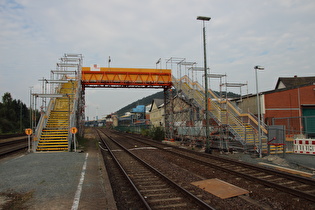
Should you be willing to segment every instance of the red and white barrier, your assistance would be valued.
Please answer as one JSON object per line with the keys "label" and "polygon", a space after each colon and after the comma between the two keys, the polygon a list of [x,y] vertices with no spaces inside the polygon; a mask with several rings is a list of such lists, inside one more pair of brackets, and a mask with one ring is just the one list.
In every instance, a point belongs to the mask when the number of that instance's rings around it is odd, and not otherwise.
{"label": "red and white barrier", "polygon": [[314,154],[315,156],[315,139],[295,139],[294,142],[294,153],[303,154]]}

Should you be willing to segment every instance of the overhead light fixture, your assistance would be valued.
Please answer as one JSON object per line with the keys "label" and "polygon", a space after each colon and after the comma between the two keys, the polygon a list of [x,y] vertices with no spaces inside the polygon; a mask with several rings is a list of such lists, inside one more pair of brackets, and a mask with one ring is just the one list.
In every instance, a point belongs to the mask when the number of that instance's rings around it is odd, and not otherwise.
{"label": "overhead light fixture", "polygon": [[211,18],[212,17],[199,16],[198,15],[197,20],[209,21]]}

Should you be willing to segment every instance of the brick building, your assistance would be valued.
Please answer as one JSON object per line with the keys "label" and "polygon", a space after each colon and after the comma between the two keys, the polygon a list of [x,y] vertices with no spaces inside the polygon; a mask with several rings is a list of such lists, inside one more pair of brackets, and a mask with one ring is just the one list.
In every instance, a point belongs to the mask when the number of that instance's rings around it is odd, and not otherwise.
{"label": "brick building", "polygon": [[[295,76],[293,77],[280,77],[277,82],[275,89],[273,90],[260,93],[260,97],[262,118],[266,125],[284,125],[286,130],[286,137],[293,137],[298,134],[303,134],[308,138],[315,138],[315,77],[299,77]],[[257,116],[257,99],[255,94],[250,96],[245,96],[242,101],[238,101],[238,106],[243,110],[248,110]]]}

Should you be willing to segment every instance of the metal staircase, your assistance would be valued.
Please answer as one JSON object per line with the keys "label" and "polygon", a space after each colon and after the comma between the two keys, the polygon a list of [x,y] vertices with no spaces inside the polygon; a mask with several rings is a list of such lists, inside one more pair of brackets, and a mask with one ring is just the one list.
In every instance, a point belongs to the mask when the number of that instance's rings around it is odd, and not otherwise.
{"label": "metal staircase", "polygon": [[41,134],[37,148],[37,151],[68,151],[69,145],[68,141],[70,121],[70,114],[73,109],[73,104],[74,96],[76,91],[75,87],[77,82],[69,81],[69,82],[62,84],[59,93],[63,95],[63,97],[57,98],[55,100],[53,109],[50,112],[46,125],[42,130]]}
{"label": "metal staircase", "polygon": [[82,54],[65,54],[65,57],[60,58],[61,62],[57,64],[57,69],[52,71],[52,78],[48,80],[43,80],[47,83],[51,82],[50,93],[37,94],[35,96],[50,97],[49,104],[44,112],[43,112],[37,125],[34,138],[35,146],[37,152],[50,151],[71,151],[73,142],[72,135],[69,128],[75,127],[79,127],[81,118],[77,116],[82,115],[82,95],[81,78],[82,58]]}
{"label": "metal staircase", "polygon": [[[211,117],[218,125],[227,125],[228,129],[233,135],[235,139],[241,143],[244,147],[251,148],[257,150],[259,144],[258,139],[258,122],[256,117],[251,114],[247,113],[242,113],[242,111],[228,100],[220,98],[211,90],[208,90],[209,100],[208,106],[209,113]],[[203,87],[197,82],[192,82],[188,76],[184,76],[178,80],[173,77],[173,85],[177,90],[181,90],[184,95],[188,98],[193,99],[196,105],[203,109],[204,109],[205,91]],[[264,126],[261,126],[262,134],[261,138],[262,140],[262,151],[267,151],[267,136],[266,138],[267,131]]]}

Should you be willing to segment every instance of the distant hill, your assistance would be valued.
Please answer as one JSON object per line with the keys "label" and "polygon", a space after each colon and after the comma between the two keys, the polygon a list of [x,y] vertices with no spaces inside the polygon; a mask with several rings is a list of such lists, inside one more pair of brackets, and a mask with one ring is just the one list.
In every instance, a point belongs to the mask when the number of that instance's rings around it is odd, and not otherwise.
{"label": "distant hill", "polygon": [[[164,92],[162,91],[156,93],[138,100],[120,109],[116,112],[118,116],[121,116],[125,114],[125,113],[130,111],[138,105],[146,105],[144,106],[151,104],[153,99],[164,99]],[[228,98],[236,98],[240,97],[240,95],[232,92],[227,92]],[[218,96],[220,93],[216,91],[214,91]],[[222,95],[225,95],[225,93],[223,90]],[[172,92],[175,94],[175,91]]]}
{"label": "distant hill", "polygon": [[120,109],[116,112],[118,116],[124,115],[125,113],[130,111],[131,109],[136,107],[138,105],[146,105],[151,104],[153,99],[163,99],[164,97],[164,92],[162,91],[156,93],[151,95],[138,100]]}

